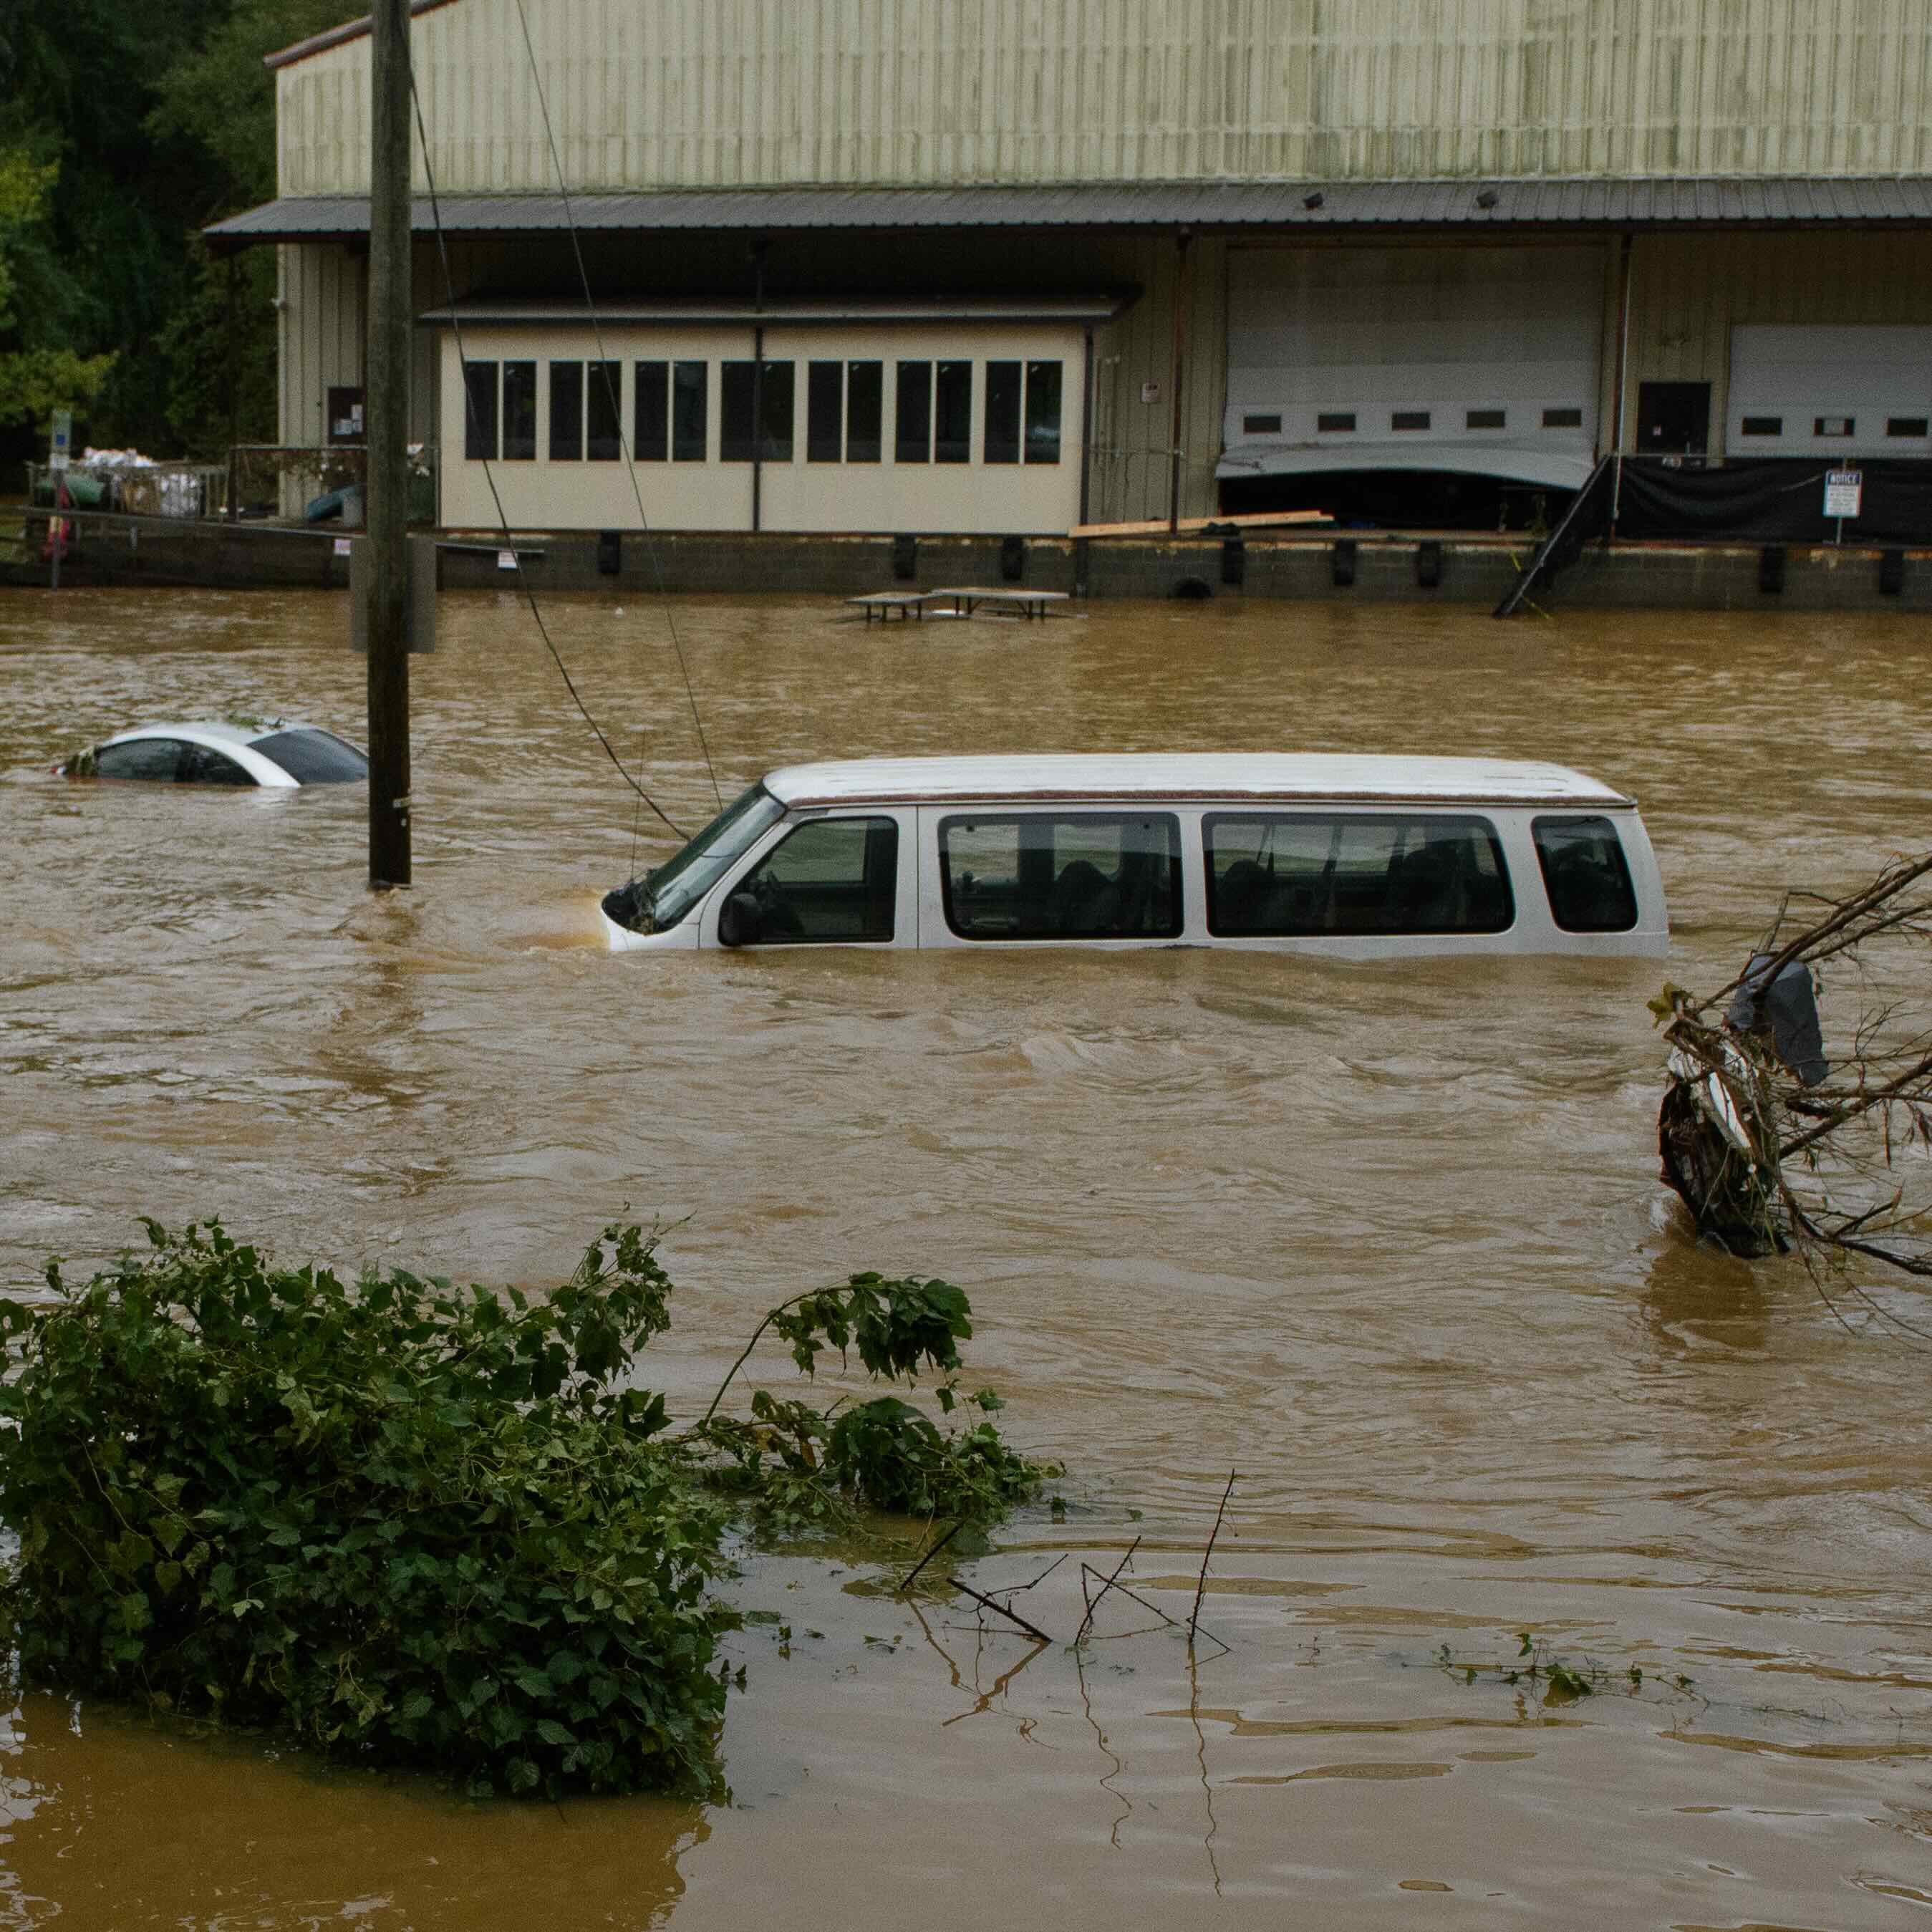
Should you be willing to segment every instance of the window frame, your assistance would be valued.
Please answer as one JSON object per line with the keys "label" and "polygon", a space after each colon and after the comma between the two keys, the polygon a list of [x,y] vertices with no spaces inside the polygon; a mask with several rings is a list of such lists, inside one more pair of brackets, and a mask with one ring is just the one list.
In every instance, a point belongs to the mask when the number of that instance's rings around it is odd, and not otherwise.
{"label": "window frame", "polygon": [[[502,364],[501,405],[499,415],[500,460],[506,462],[535,461],[538,452],[538,362],[529,358],[506,358]],[[528,435],[512,437],[513,388],[524,391],[521,400],[527,406]]]}
{"label": "window frame", "polygon": [[[1392,802],[1388,806],[1358,811],[1308,808],[1209,810],[1200,820],[1203,914],[1206,932],[1211,939],[1225,941],[1404,940],[1418,938],[1492,939],[1514,928],[1521,911],[1506,845],[1494,818],[1480,812],[1414,806],[1406,808]],[[1228,929],[1221,924],[1217,897],[1222,880],[1215,862],[1214,832],[1222,825],[1328,826],[1339,834],[1351,826],[1409,825],[1419,822],[1478,831],[1486,837],[1502,893],[1502,918],[1494,924],[1373,926],[1350,922],[1309,928],[1281,926]]]}
{"label": "window frame", "polygon": [[586,462],[616,462],[622,460],[624,452],[623,405],[624,399],[623,362],[617,359],[590,359],[584,364],[585,425],[583,454]]}
{"label": "window frame", "polygon": [[[844,387],[844,460],[848,464],[880,464],[884,453],[884,360],[881,358],[849,358],[845,364]],[[868,418],[870,434],[864,434]]]}
{"label": "window frame", "polygon": [[707,358],[670,358],[669,419],[671,462],[708,462],[710,446],[710,363]]}
{"label": "window frame", "polygon": [[932,452],[934,361],[930,358],[900,358],[895,363],[893,460],[896,464],[925,465],[931,464]]}
{"label": "window frame", "polygon": [[1019,465],[1024,445],[1024,394],[1025,362],[1022,358],[989,358],[984,364],[984,398],[982,411],[982,462],[988,465]]}
{"label": "window frame", "polygon": [[[585,362],[565,358],[550,359],[548,366],[548,433],[546,440],[547,460],[554,462],[581,462],[584,455]],[[568,408],[560,406],[566,394],[571,398]]]}
{"label": "window frame", "polygon": [[[1026,358],[1022,436],[1022,462],[1027,465],[1058,466],[1062,460],[1066,440],[1065,418],[1066,391],[1064,359],[1056,356]],[[1036,410],[1036,387],[1046,393]]]}
{"label": "window frame", "polygon": [[501,364],[495,359],[465,358],[460,365],[464,391],[464,458],[466,461],[492,462],[500,460],[500,413],[499,394]]}
{"label": "window frame", "polygon": [[[996,806],[986,811],[945,810],[936,814],[929,849],[934,855],[939,900],[946,929],[952,938],[968,944],[1048,944],[1123,946],[1171,946],[1184,940],[1188,924],[1185,848],[1180,812],[1168,806],[1139,808],[1060,808],[1026,810]],[[947,837],[956,828],[996,826],[1115,826],[1138,823],[1162,824],[1167,832],[1171,918],[1163,929],[1083,932],[1042,930],[989,932],[970,931],[961,926],[956,909]]]}
{"label": "window frame", "polygon": [[671,364],[668,358],[632,358],[632,454],[634,462],[664,463],[670,460],[671,442]]}
{"label": "window frame", "polygon": [[[1529,829],[1545,900],[1552,926],[1559,932],[1586,936],[1624,934],[1636,931],[1642,923],[1642,907],[1629,854],[1614,818],[1606,812],[1541,812],[1532,817]],[[1619,925],[1571,925],[1561,916],[1550,877],[1550,856],[1542,836],[1545,826],[1571,828],[1598,824],[1606,828],[1612,848],[1616,852],[1632,914],[1628,923]]]}
{"label": "window frame", "polygon": [[826,945],[887,946],[898,944],[904,922],[900,916],[904,903],[912,903],[916,918],[916,898],[908,895],[904,860],[914,835],[911,824],[900,813],[876,808],[844,812],[824,812],[799,818],[788,825],[783,819],[769,830],[776,836],[764,836],[721,891],[715,891],[707,922],[708,938],[716,944],[718,920],[725,904],[736,894],[749,890],[754,878],[796,838],[824,826],[866,828],[868,848],[871,827],[884,825],[891,829],[890,928],[882,937],[874,934],[792,934],[762,936],[736,950],[751,950],[766,946]]}

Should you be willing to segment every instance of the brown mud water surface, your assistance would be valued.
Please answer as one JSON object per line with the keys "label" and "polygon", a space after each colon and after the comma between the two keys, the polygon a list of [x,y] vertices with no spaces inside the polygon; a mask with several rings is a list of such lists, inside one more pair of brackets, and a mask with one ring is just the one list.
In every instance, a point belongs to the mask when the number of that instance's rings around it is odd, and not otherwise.
{"label": "brown mud water surface", "polygon": [[[416,890],[368,896],[359,790],[273,796],[62,783],[55,758],[138,720],[277,710],[362,734],[344,600],[323,594],[61,592],[0,600],[0,1280],[29,1288],[50,1250],[80,1272],[161,1220],[219,1213],[285,1258],[397,1262],[475,1280],[554,1281],[620,1209],[668,1220],[676,1326],[651,1352],[674,1412],[694,1410],[772,1300],[861,1267],[946,1275],[974,1299],[974,1372],[1003,1389],[1012,1438],[1067,1465],[1064,1521],[1043,1503],[958,1570],[982,1592],[1070,1559],[1020,1601],[1049,1646],[938,1590],[902,1601],[854,1559],[754,1558],[734,1592],[760,1620],[730,1640],[748,1674],[722,1736],[730,1802],[468,1804],[429,1782],[332,1771],[259,1738],[200,1738],[128,1713],[29,1694],[4,1724],[0,1924],[436,1931],[801,1924],[1888,1928],[1920,1924],[1932,1897],[1932,1552],[1927,1502],[1932,1360],[1892,1328],[1847,1332],[1794,1261],[1744,1263],[1695,1245],[1656,1176],[1657,986],[1727,980],[1788,884],[1855,880],[1928,833],[1932,644],[1894,620],[1594,615],[1510,627],[1450,611],[1115,604],[1054,624],[863,631],[818,601],[683,600],[679,622],[724,791],[788,759],[887,752],[1305,747],[1556,757],[1638,794],[1672,893],[1674,959],[1342,965],[1201,952],[608,956],[597,934],[597,895],[667,850],[571,710],[526,618],[507,596],[446,596],[439,654],[415,662]],[[558,599],[557,640],[614,740],[692,826],[713,806],[659,608]],[[1108,1572],[1138,1534],[1133,1587],[1184,1622],[1228,1469],[1240,1470],[1202,1603],[1199,1660],[1150,1612],[1110,1598],[1078,1653],[1081,1561]],[[1510,1664],[1522,1630],[1605,1682],[1573,1702],[1435,1663]],[[1908,1282],[1871,1282],[1906,1316],[1932,1315]]]}

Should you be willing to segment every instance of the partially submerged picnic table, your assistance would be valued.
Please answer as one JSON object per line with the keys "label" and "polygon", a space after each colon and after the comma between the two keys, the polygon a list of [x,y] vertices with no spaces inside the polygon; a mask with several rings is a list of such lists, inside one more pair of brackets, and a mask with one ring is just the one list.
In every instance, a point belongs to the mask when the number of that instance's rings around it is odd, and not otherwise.
{"label": "partially submerged picnic table", "polygon": [[850,596],[844,600],[848,605],[859,608],[868,623],[875,617],[884,622],[896,616],[903,621],[909,618],[922,619],[926,614],[924,592],[881,592]]}
{"label": "partially submerged picnic table", "polygon": [[883,622],[894,617],[922,619],[928,615],[958,617],[970,616],[979,606],[1011,612],[1030,620],[1045,619],[1052,604],[1067,600],[1068,593],[1052,590],[1010,587],[948,586],[922,592],[881,592],[848,597],[847,604],[860,608],[868,622],[876,616]]}

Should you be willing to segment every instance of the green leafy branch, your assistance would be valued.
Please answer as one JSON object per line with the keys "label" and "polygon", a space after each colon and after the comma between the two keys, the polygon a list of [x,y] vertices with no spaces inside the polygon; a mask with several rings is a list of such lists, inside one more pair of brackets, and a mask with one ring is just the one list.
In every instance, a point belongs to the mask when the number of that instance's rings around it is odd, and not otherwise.
{"label": "green leafy branch", "polygon": [[1438,1667],[1469,1686],[1482,1680],[1541,1690],[1545,1706],[1558,1707],[1613,1688],[1633,1696],[1641,1694],[1647,1682],[1666,1686],[1677,1693],[1690,1694],[1694,1680],[1684,1675],[1663,1678],[1633,1664],[1618,1672],[1587,1659],[1571,1660],[1556,1654],[1547,1642],[1526,1630],[1517,1633],[1519,1648],[1514,1660],[1505,1664],[1474,1660],[1455,1656],[1449,1643],[1442,1643],[1435,1657]]}
{"label": "green leafy branch", "polygon": [[[674,1436],[662,1395],[634,1384],[635,1357],[668,1325],[670,1284],[642,1230],[608,1226],[561,1287],[537,1298],[392,1270],[347,1283],[325,1268],[281,1268],[212,1221],[175,1233],[147,1222],[149,1249],[76,1286],[50,1262],[46,1301],[0,1300],[0,1326],[17,1371],[0,1384],[0,1512],[20,1540],[0,1594],[26,1680],[237,1724],[275,1726],[338,1757],[436,1768],[483,1792],[709,1787],[728,1680],[716,1642],[736,1619],[712,1595],[732,1513],[780,1528],[854,1521],[866,1508],[989,1518],[1035,1490],[1046,1472],[1008,1448],[987,1418],[999,1398],[982,1390],[978,1424],[950,1436],[897,1396],[822,1411],[760,1390],[745,1420],[718,1414]],[[877,1376],[907,1381],[928,1367],[956,1378],[970,1309],[950,1284],[863,1276],[783,1303],[766,1318],[808,1370],[824,1347],[853,1348]]]}

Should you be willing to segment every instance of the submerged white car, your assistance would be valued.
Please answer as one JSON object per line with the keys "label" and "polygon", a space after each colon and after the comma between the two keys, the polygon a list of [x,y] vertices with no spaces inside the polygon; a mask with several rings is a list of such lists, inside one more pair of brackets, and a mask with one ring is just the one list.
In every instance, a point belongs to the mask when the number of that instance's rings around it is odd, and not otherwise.
{"label": "submerged white car", "polygon": [[934,948],[1048,944],[1114,948],[1180,945],[1322,952],[1358,958],[1471,953],[1665,954],[1670,930],[1660,872],[1634,802],[1596,778],[1552,764],[1476,758],[1263,754],[876,759],[788,767],[753,785],[663,866],[604,895],[602,918],[613,950],[836,945]]}
{"label": "submerged white car", "polygon": [[279,720],[238,722],[204,722],[155,724],[121,734],[55,767],[64,776],[282,788],[366,781],[369,765],[362,751],[317,725]]}

